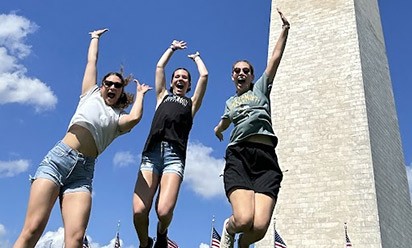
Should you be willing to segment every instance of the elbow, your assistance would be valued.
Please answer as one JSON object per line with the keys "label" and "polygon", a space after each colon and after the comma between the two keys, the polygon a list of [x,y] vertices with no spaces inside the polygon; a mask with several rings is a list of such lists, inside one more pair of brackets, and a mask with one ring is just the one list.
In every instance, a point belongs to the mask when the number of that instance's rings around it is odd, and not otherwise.
{"label": "elbow", "polygon": [[208,72],[207,71],[205,72],[200,73],[200,78],[201,78],[207,81],[208,79]]}
{"label": "elbow", "polygon": [[91,57],[93,58],[88,58],[87,63],[89,65],[93,65],[97,64],[97,57]]}
{"label": "elbow", "polygon": [[138,124],[141,120],[142,118],[142,114],[140,114],[140,115],[133,119],[132,121],[134,125]]}
{"label": "elbow", "polygon": [[132,117],[129,121],[130,125],[133,127],[139,123],[141,121],[142,117],[142,113],[138,114]]}

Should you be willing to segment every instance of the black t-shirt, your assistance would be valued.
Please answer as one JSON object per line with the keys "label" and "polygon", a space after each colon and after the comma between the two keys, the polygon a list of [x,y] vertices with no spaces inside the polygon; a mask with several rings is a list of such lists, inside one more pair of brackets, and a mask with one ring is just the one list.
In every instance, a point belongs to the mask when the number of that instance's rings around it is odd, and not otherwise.
{"label": "black t-shirt", "polygon": [[151,129],[144,148],[143,153],[151,150],[155,144],[161,141],[166,141],[174,143],[179,149],[184,160],[186,157],[186,151],[189,133],[192,127],[193,122],[192,109],[192,103],[191,98],[174,95],[166,95],[156,110],[155,114],[152,121]]}

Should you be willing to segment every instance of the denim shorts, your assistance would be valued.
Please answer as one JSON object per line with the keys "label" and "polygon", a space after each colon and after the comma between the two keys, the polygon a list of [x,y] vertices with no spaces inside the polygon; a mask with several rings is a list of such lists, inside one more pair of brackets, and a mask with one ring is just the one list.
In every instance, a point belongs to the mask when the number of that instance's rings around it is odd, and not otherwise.
{"label": "denim shorts", "polygon": [[52,181],[57,185],[60,186],[60,194],[76,192],[92,192],[92,181],[94,172],[95,162],[96,159],[92,157],[86,157],[62,142],[60,140],[47,154],[42,161],[39,166],[34,177],[32,180],[40,178],[48,179]]}
{"label": "denim shorts", "polygon": [[156,174],[159,175],[166,173],[175,173],[179,175],[183,179],[184,172],[185,166],[185,162],[182,155],[178,151],[178,150],[172,143],[165,141],[161,141],[154,146],[151,150],[142,154],[142,159],[141,163],[140,170],[145,171],[151,171]]}

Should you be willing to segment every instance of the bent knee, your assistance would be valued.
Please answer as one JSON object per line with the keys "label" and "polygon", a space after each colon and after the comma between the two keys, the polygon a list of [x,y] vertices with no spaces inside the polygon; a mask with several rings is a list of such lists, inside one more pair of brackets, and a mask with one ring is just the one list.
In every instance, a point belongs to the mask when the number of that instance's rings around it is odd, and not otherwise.
{"label": "bent knee", "polygon": [[23,229],[22,232],[22,236],[23,236],[27,239],[31,239],[38,236],[40,237],[44,230],[47,224],[47,220],[39,220],[37,221],[31,221],[31,222],[26,224]]}
{"label": "bent knee", "polygon": [[82,227],[77,227],[73,228],[66,228],[65,233],[65,247],[81,247],[83,242],[83,240],[85,233],[85,229]]}
{"label": "bent knee", "polygon": [[133,217],[135,220],[139,220],[143,219],[148,218],[149,213],[148,209],[140,209],[142,208],[136,209],[134,207],[133,212]]}
{"label": "bent knee", "polygon": [[158,207],[156,210],[159,220],[166,220],[172,218],[173,214],[173,208],[171,207],[164,206],[162,207]]}
{"label": "bent knee", "polygon": [[148,204],[144,204],[143,202],[134,202],[133,207],[133,215],[136,216],[144,216],[148,215],[151,207],[152,206]]}
{"label": "bent knee", "polygon": [[253,226],[253,219],[252,217],[242,216],[240,217],[234,217],[234,221],[233,223],[235,230],[243,232],[251,230]]}
{"label": "bent knee", "polygon": [[83,237],[82,237],[73,236],[69,238],[65,238],[65,247],[82,247],[83,241]]}
{"label": "bent knee", "polygon": [[256,241],[261,240],[265,236],[267,231],[267,227],[265,226],[254,226],[253,228],[253,232],[256,239]]}

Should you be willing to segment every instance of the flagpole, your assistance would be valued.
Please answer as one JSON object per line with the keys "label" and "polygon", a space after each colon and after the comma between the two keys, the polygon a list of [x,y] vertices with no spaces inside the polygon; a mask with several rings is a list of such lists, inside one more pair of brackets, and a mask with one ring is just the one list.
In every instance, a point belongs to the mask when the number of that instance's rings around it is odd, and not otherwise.
{"label": "flagpole", "polygon": [[[345,235],[345,239],[346,239],[347,235],[347,222],[344,222],[344,227]],[[345,246],[346,248],[346,245]],[[346,240],[345,240],[345,241],[346,241]]]}
{"label": "flagpole", "polygon": [[275,228],[276,224],[276,217],[273,217],[273,244],[275,244],[276,229],[276,226]]}
{"label": "flagpole", "polygon": [[212,219],[211,228],[210,239],[210,243],[209,247],[211,248],[212,246],[213,236],[213,232],[215,217],[213,214]]}
{"label": "flagpole", "polygon": [[114,248],[119,248],[121,247],[119,234],[120,228],[120,220],[118,220],[117,229],[116,233],[115,238]]}

